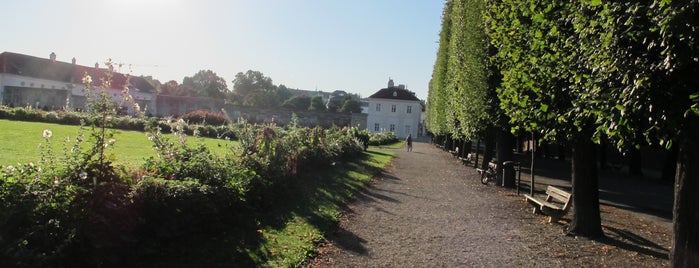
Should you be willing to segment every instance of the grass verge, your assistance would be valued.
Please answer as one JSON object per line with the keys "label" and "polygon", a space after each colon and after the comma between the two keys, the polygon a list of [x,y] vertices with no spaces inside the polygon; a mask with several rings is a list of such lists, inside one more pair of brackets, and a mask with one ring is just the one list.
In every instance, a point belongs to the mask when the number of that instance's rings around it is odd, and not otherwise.
{"label": "grass verge", "polygon": [[279,197],[277,202],[271,206],[275,208],[259,216],[259,226],[257,232],[261,234],[259,245],[256,250],[248,250],[251,259],[258,265],[266,267],[300,267],[306,259],[316,253],[316,246],[323,238],[323,234],[338,223],[343,206],[350,201],[354,194],[368,183],[385,168],[389,165],[394,156],[392,152],[370,147],[368,151],[359,158],[315,171],[307,173],[308,178],[302,179],[298,183],[294,183],[284,192],[289,194]]}

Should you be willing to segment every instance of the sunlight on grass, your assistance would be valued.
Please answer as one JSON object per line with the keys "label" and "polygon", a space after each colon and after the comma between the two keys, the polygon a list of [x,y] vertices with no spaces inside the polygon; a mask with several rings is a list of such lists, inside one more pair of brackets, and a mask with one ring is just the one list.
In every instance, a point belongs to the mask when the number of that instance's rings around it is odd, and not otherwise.
{"label": "sunlight on grass", "polygon": [[[251,258],[265,267],[298,267],[309,257],[316,254],[316,244],[323,240],[323,233],[327,232],[339,221],[344,205],[349,202],[358,191],[389,165],[395,155],[394,152],[379,149],[371,146],[361,157],[336,165],[331,169],[319,170],[307,175],[311,179],[300,179],[298,184],[291,184],[288,190],[296,194],[281,200],[275,210],[268,213],[260,223],[262,227],[259,231],[262,235],[263,241],[258,249],[247,251]],[[276,221],[283,221],[280,225]]]}
{"label": "sunlight on grass", "polygon": [[[53,134],[49,141],[55,157],[62,158],[65,152],[64,147],[70,150],[79,131],[79,127],[46,123],[0,120],[0,165],[13,165],[18,163],[39,162],[41,155],[39,144],[45,146],[47,142],[42,136],[43,129],[50,129]],[[118,130],[113,138],[117,141],[113,144],[112,150],[108,150],[108,155],[113,155],[115,163],[133,167],[139,166],[144,159],[156,155],[152,147],[153,143],[148,140],[146,133],[135,131],[124,131]],[[236,142],[217,139],[188,137],[187,143],[201,142],[215,153],[222,154],[229,148],[236,144]],[[84,132],[85,138],[89,138],[90,128],[86,127]],[[168,134],[167,137],[174,139],[174,135]],[[68,146],[64,146],[67,140],[69,141]],[[87,142],[83,145],[87,146]]]}

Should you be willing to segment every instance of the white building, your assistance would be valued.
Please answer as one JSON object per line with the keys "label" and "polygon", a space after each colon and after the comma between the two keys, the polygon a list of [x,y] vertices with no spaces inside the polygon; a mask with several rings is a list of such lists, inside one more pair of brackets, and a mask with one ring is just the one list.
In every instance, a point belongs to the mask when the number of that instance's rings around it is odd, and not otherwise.
{"label": "white building", "polygon": [[389,78],[388,87],[380,90],[367,98],[368,105],[367,128],[371,133],[392,132],[401,139],[406,137],[411,133],[413,137],[417,137],[422,134],[421,127],[422,129],[421,117],[423,109],[422,102],[416,97],[414,93],[406,89],[404,85],[394,86],[394,81]]}
{"label": "white building", "polygon": [[[92,89],[100,89],[102,85],[101,80],[107,80],[108,69],[103,69],[77,65],[74,58],[71,63],[57,61],[54,52],[47,58],[42,58],[10,52],[2,52],[0,56],[0,104],[15,107],[30,107],[48,110],[85,110],[87,95],[82,79],[86,75],[92,76]],[[102,89],[118,103],[123,103],[124,94],[122,93],[125,87],[129,87],[129,94],[133,101],[138,104],[141,110],[147,109],[151,113],[155,113],[156,96],[155,87],[141,77],[131,77],[115,72],[111,72],[111,88]],[[134,106],[122,106],[126,113],[133,114]]]}

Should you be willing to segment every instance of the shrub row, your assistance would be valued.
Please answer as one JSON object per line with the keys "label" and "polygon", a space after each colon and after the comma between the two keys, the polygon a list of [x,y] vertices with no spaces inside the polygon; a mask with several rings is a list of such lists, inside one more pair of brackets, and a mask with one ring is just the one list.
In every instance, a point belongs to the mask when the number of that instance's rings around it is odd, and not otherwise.
{"label": "shrub row", "polygon": [[[235,129],[240,124],[226,124],[230,121],[223,114],[204,111],[195,111],[185,115],[180,118],[186,123],[183,127],[184,132],[188,135],[198,135],[203,137],[235,139]],[[37,109],[18,107],[13,108],[5,106],[0,106],[0,119],[34,122],[42,122],[69,125],[79,125],[82,123],[90,123],[92,117],[86,113],[71,111],[48,111]],[[163,133],[171,133],[173,124],[178,121],[171,118],[162,119],[151,117],[138,118],[129,116],[113,116],[109,123],[111,128],[122,130],[144,131],[149,127],[159,127]]]}
{"label": "shrub row", "polygon": [[165,136],[153,126],[149,126],[149,136],[157,152],[157,157],[148,158],[139,170],[125,170],[97,157],[94,151],[75,152],[66,159],[56,159],[56,165],[30,164],[0,168],[0,267],[46,267],[65,266],[82,267],[152,265],[167,263],[169,257],[186,255],[189,249],[197,248],[197,237],[233,237],[239,241],[230,242],[236,246],[257,238],[245,232],[255,226],[255,213],[271,201],[289,184],[302,180],[301,171],[322,168],[331,168],[333,163],[360,154],[364,148],[360,130],[344,128],[320,129],[299,128],[292,124],[286,128],[269,125],[242,125],[234,131],[240,142],[240,147],[233,148],[224,155],[216,155],[202,145],[185,144],[184,121],[177,121],[173,126],[174,138]]}
{"label": "shrub row", "polygon": [[371,134],[369,140],[369,145],[375,146],[391,144],[399,141],[399,140],[396,135],[392,132],[383,132],[379,133]]}

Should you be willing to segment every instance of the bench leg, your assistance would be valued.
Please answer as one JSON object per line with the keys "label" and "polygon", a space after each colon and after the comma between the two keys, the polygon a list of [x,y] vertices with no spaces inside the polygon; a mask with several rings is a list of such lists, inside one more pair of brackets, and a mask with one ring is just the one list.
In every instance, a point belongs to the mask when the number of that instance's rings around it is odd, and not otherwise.
{"label": "bench leg", "polygon": [[558,223],[558,220],[562,218],[563,215],[556,213],[554,214],[553,214],[549,217],[549,221],[547,222],[552,223]]}
{"label": "bench leg", "polygon": [[534,206],[533,210],[532,211],[533,214],[541,214],[541,211],[539,207],[538,206]]}

